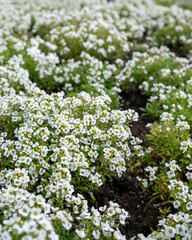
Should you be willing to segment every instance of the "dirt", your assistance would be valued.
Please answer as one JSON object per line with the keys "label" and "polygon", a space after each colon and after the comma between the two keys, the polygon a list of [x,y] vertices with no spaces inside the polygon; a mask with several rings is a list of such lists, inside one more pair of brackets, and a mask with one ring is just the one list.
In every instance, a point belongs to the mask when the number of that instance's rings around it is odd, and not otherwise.
{"label": "dirt", "polygon": [[170,51],[174,52],[177,57],[182,58],[187,58],[187,53],[183,50],[182,45],[176,46],[168,45],[168,46],[170,50]]}
{"label": "dirt", "polygon": [[137,122],[133,122],[131,126],[131,131],[134,136],[139,138],[144,141],[143,142],[142,145],[147,148],[147,144],[145,135],[149,133],[149,128],[148,128],[145,126],[149,123],[153,123],[153,122],[158,119],[144,113],[143,112],[141,109],[141,108],[145,108],[147,101],[148,97],[147,96],[142,94],[140,90],[132,87],[128,90],[121,93],[121,97],[122,97],[121,103],[123,110],[130,109],[132,109],[139,113],[139,118]]}
{"label": "dirt", "polygon": [[120,95],[122,98],[121,103],[122,107],[124,110],[129,109],[133,109],[139,113],[140,114],[144,113],[143,112],[140,108],[145,108],[147,101],[148,97],[147,96],[142,94],[140,90],[133,87],[130,87],[128,90],[124,91],[121,92]]}
{"label": "dirt", "polygon": [[137,179],[131,173],[127,171],[120,178],[116,177],[107,180],[105,184],[97,190],[94,190],[93,193],[96,199],[96,201],[89,199],[89,204],[97,208],[104,205],[108,205],[109,201],[116,202],[129,213],[129,218],[127,218],[125,225],[120,225],[120,230],[123,235],[126,235],[126,239],[130,239],[140,233],[142,233],[146,236],[151,233],[151,228],[156,230],[160,214],[159,208],[160,209],[162,205],[162,200],[158,196],[154,196],[141,187]]}

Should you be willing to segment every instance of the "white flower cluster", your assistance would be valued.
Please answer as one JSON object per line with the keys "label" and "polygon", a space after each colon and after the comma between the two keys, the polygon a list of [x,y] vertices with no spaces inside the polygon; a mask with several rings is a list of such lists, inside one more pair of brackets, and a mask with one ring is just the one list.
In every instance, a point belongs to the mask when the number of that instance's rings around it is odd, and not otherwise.
{"label": "white flower cluster", "polygon": [[[126,170],[133,158],[142,157],[146,154],[140,145],[142,141],[131,134],[130,123],[138,120],[138,114],[133,110],[122,111],[114,109],[118,102],[118,93],[127,88],[129,84],[133,84],[150,97],[147,109],[161,118],[162,122],[175,121],[178,128],[183,131],[191,130],[191,115],[185,110],[192,106],[191,72],[192,22],[191,12],[175,6],[169,8],[158,5],[152,0],[117,0],[110,3],[105,0],[80,0],[72,1],[54,0],[28,0],[6,1],[0,0],[0,122],[0,240],[19,238],[23,240],[42,239],[59,239],[59,233],[67,234],[66,240],[71,233],[82,239],[125,239],[119,229],[119,224],[124,224],[129,214],[116,203],[110,202],[106,205],[98,208],[90,207],[84,193],[89,194],[93,198],[92,190],[100,187],[108,176],[116,175],[120,177]],[[174,209],[184,206],[188,214],[174,214],[182,217],[181,223],[170,214],[169,218],[175,221],[171,227],[170,221],[166,220],[161,225],[163,230],[155,236],[173,238],[176,234],[184,239],[190,239],[191,229],[191,190],[180,180],[174,181],[181,166],[173,160],[165,165],[169,170],[167,174],[170,181],[169,190],[175,192]],[[191,139],[180,142],[180,152],[190,157]],[[144,169],[149,173],[149,181],[155,181],[160,168],[149,166]],[[169,45],[174,52],[177,46],[187,58],[178,57],[162,44]],[[185,167],[185,177],[191,182],[192,168],[190,162]],[[137,177],[147,188],[148,180]],[[150,154],[153,150],[149,147],[146,153]]]}
{"label": "white flower cluster", "polygon": [[[97,226],[97,230],[91,234],[96,239],[102,234],[108,236],[114,235],[117,238],[124,239],[114,222],[117,218],[122,225],[129,214],[117,205],[105,207],[105,213],[101,214],[97,219],[93,217],[93,213],[88,211],[88,204],[82,195],[76,196],[74,192],[80,190],[83,185],[89,191],[98,186],[103,184],[102,176],[115,173],[119,176],[125,171],[130,158],[133,154],[130,148],[133,144],[128,144],[129,140],[134,141],[129,127],[129,123],[138,119],[138,115],[135,111],[131,110],[122,111],[118,110],[110,110],[110,98],[106,95],[95,97],[91,97],[89,93],[82,92],[75,97],[64,98],[63,92],[58,93],[48,94],[36,87],[28,78],[27,71],[18,66],[16,74],[11,68],[2,68],[2,88],[0,109],[2,122],[9,122],[9,128],[4,130],[1,134],[1,143],[0,150],[1,158],[6,167],[0,171],[0,182],[3,187],[2,192],[8,189],[25,189],[26,193],[31,189],[49,203],[53,212],[53,207],[57,205],[66,217],[60,221],[65,230],[70,230],[75,221],[83,222],[88,220],[93,226]],[[57,239],[53,227],[47,231],[32,221],[29,223],[27,217],[18,212],[19,217],[17,222],[11,222],[11,227],[13,230],[13,236],[8,231],[10,225],[6,225],[3,221],[2,230],[2,236],[12,237],[16,234],[21,234],[23,239],[32,237],[44,239]],[[42,215],[42,209],[36,207],[25,205],[29,213],[34,210],[37,217]],[[77,235],[86,237],[88,233],[85,224],[84,228],[76,231]],[[34,231],[28,232],[24,230],[27,225],[33,224]],[[17,197],[13,197],[10,203],[14,204]],[[51,224],[57,218],[48,218]],[[21,81],[19,81],[20,72],[24,74]],[[12,212],[11,218],[16,217],[16,213]],[[4,203],[3,196],[1,195],[0,200]],[[64,208],[63,202],[69,207]],[[4,210],[7,205],[1,205]],[[72,212],[66,209],[72,207]],[[14,82],[12,81],[13,76],[16,77]],[[11,210],[17,208],[12,205]],[[17,88],[14,88],[14,84],[17,83]],[[2,213],[6,216],[6,210]],[[53,203],[51,199],[55,199]]]}
{"label": "white flower cluster", "polygon": [[15,235],[23,235],[22,240],[33,239],[59,239],[59,236],[55,232],[50,218],[51,206],[50,204],[46,203],[45,199],[40,195],[36,195],[25,190],[11,187],[5,189],[5,188],[1,189],[0,194],[1,192],[0,203],[1,209],[3,209],[3,213],[5,218],[3,222],[3,227],[1,224],[0,231],[0,239],[4,240],[5,239],[11,239]]}

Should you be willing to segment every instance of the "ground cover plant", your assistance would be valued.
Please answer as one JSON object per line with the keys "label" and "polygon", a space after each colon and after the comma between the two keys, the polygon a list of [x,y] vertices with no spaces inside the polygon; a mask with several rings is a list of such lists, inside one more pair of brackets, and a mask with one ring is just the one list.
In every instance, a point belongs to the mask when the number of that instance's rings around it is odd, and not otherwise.
{"label": "ground cover plant", "polygon": [[90,239],[145,240],[160,239],[192,240],[192,134],[191,130],[192,124],[191,112],[192,104],[192,11],[191,2],[151,0],[116,0],[112,1],[98,0],[57,1],[47,0],[34,1],[30,0],[5,1],[0,0],[0,169],[0,240],[43,240]]}

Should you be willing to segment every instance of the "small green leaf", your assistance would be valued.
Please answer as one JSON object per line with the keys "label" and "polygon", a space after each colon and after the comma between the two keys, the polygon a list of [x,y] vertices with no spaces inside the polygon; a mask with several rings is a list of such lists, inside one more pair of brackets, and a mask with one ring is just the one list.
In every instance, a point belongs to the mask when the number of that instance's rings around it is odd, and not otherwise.
{"label": "small green leaf", "polygon": [[45,174],[44,172],[43,178],[47,178],[51,177],[51,174],[47,172]]}
{"label": "small green leaf", "polygon": [[90,196],[93,201],[97,201],[96,200],[95,196],[91,193],[89,193]]}
{"label": "small green leaf", "polygon": [[79,187],[76,187],[80,190],[82,190],[84,192],[86,192],[90,190],[86,187],[77,186]]}

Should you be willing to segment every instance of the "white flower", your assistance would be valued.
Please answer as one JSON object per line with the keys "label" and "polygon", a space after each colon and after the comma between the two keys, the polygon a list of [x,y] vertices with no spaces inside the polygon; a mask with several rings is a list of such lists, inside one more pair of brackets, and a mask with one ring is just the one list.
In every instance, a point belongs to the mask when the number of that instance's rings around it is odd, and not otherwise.
{"label": "white flower", "polygon": [[175,227],[176,230],[176,234],[183,236],[185,235],[186,227],[182,224],[177,224]]}
{"label": "white flower", "polygon": [[119,217],[120,222],[123,226],[125,224],[125,220],[127,217],[121,214]]}
{"label": "white flower", "polygon": [[14,185],[19,186],[21,185],[21,181],[20,180],[15,178],[14,181]]}
{"label": "white flower", "polygon": [[7,200],[9,203],[13,203],[15,199],[15,196],[11,194],[8,194],[7,196]]}
{"label": "white flower", "polygon": [[86,234],[84,230],[80,230],[76,229],[75,231],[80,238],[82,238],[86,237]]}
{"label": "white flower", "polygon": [[164,231],[165,236],[172,238],[174,238],[175,234],[176,233],[175,228],[174,228],[170,226],[165,226],[165,233]]}
{"label": "white flower", "polygon": [[66,219],[62,219],[62,224],[66,230],[70,230],[70,229],[72,226],[72,224],[68,221]]}
{"label": "white flower", "polygon": [[31,210],[27,204],[25,204],[21,207],[23,208],[20,208],[18,212],[20,212],[18,213],[25,217],[28,216],[28,215],[30,211]]}
{"label": "white flower", "polygon": [[29,221],[25,221],[23,227],[24,230],[25,228],[26,233],[31,233],[36,232],[37,228],[37,223],[33,220],[27,220]]}
{"label": "white flower", "polygon": [[61,219],[64,219],[64,215],[62,211],[57,211],[56,214],[57,217]]}
{"label": "white flower", "polygon": [[186,234],[185,232],[184,238],[183,236],[182,240],[192,240],[192,236],[191,232],[187,232]]}
{"label": "white flower", "polygon": [[53,227],[51,223],[48,219],[44,217],[44,218],[39,221],[39,223],[45,230],[49,231],[53,229]]}
{"label": "white flower", "polygon": [[185,174],[188,180],[191,179],[192,179],[192,172],[188,172]]}
{"label": "white flower", "polygon": [[191,202],[187,202],[186,207],[187,210],[191,210],[192,208],[192,202],[190,201]]}
{"label": "white flower", "polygon": [[92,220],[94,225],[97,226],[101,225],[100,224],[100,218],[96,216],[92,218],[94,219]]}
{"label": "white flower", "polygon": [[[33,240],[32,236],[26,235],[24,236],[23,236],[21,240]],[[42,239],[42,238],[41,237],[41,239]]]}
{"label": "white flower", "polygon": [[173,218],[175,222],[179,222],[183,220],[183,217],[181,213],[177,214],[176,213],[173,217]]}
{"label": "white flower", "polygon": [[169,178],[171,178],[175,176],[175,171],[171,170],[166,172],[168,173],[167,174]]}
{"label": "white flower", "polygon": [[44,197],[43,199],[42,195],[38,195],[36,198],[36,200],[39,205],[43,205],[45,202]]}
{"label": "white flower", "polygon": [[41,208],[39,208],[33,207],[31,210],[31,218],[34,219],[40,219],[41,217]]}
{"label": "white flower", "polygon": [[23,229],[22,228],[18,223],[15,223],[15,225],[14,223],[12,227],[14,231],[15,233],[16,231],[17,235],[21,234]]}
{"label": "white flower", "polygon": [[81,199],[78,197],[76,197],[74,202],[75,202],[76,205],[80,205],[81,203]]}
{"label": "white flower", "polygon": [[125,236],[122,235],[119,230],[117,230],[113,233],[113,237],[118,240],[126,240]]}
{"label": "white flower", "polygon": [[8,231],[4,231],[1,235],[1,239],[4,240],[12,240],[12,238],[9,232]]}
{"label": "white flower", "polygon": [[114,207],[109,207],[107,210],[107,215],[109,216],[113,216],[115,214],[115,210]]}
{"label": "white flower", "polygon": [[181,202],[177,200],[173,202],[174,209],[175,207],[177,209],[181,204]]}
{"label": "white flower", "polygon": [[96,240],[100,238],[100,231],[98,230],[94,230],[92,233],[93,236]]}
{"label": "white flower", "polygon": [[45,230],[44,229],[40,229],[38,233],[38,238],[41,240],[46,239],[46,235],[47,235]]}

